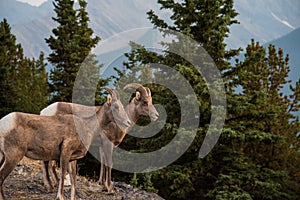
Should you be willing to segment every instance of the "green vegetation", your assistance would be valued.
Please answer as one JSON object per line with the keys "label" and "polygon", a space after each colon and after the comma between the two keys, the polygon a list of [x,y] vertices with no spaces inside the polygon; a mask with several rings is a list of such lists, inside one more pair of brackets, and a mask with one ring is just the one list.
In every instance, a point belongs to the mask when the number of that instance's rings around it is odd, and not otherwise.
{"label": "green vegetation", "polygon": [[[153,186],[160,195],[167,199],[299,199],[299,139],[297,135],[300,129],[299,119],[292,114],[299,109],[299,97],[300,93],[299,82],[295,85],[290,87],[290,95],[283,95],[280,90],[289,83],[288,76],[289,71],[288,56],[284,56],[283,50],[270,45],[267,50],[252,40],[246,50],[243,61],[237,61],[235,65],[230,64],[229,60],[238,56],[239,50],[226,50],[224,40],[228,36],[229,26],[238,22],[234,18],[237,14],[233,8],[233,1],[182,1],[176,3],[172,0],[159,1],[162,9],[168,9],[172,11],[171,17],[172,21],[171,25],[161,19],[152,11],[148,11],[148,17],[155,27],[161,30],[167,28],[187,35],[200,43],[214,60],[221,73],[226,86],[227,100],[227,116],[220,140],[209,155],[202,159],[198,158],[199,150],[210,122],[211,110],[211,105],[209,101],[210,94],[204,81],[193,66],[172,53],[155,54],[136,44],[132,43],[132,51],[126,55],[129,61],[126,65],[128,73],[128,79],[132,80],[132,74],[141,74],[137,79],[141,81],[149,74],[149,63],[159,63],[172,67],[181,73],[190,82],[198,97],[201,120],[196,138],[186,153],[174,163],[158,171],[151,173],[151,191]],[[168,143],[176,134],[180,120],[178,104],[171,92],[160,86],[153,85],[152,89],[155,102],[164,105],[167,111],[168,117],[166,125],[159,135],[153,138],[145,140],[128,137],[123,141],[124,148],[130,146],[135,151],[146,152],[158,149]],[[145,189],[143,175],[132,175],[131,182]],[[160,75],[154,69],[152,80],[157,80]],[[172,49],[177,43],[166,44],[167,49]],[[190,55],[197,59],[197,55]]]}
{"label": "green vegetation", "polygon": [[46,65],[44,62],[44,55],[42,52],[38,60],[28,58],[23,55],[23,49],[21,44],[16,44],[16,37],[11,32],[11,28],[5,18],[0,23],[0,90],[1,94],[0,103],[0,118],[11,112],[16,111],[20,111],[34,113],[40,113],[38,112],[48,104],[48,96],[47,75],[45,69]]}
{"label": "green vegetation", "polygon": [[[71,102],[76,77],[80,68],[83,69],[82,73],[88,74],[80,76],[86,78],[81,81],[83,90],[91,90],[94,82],[100,79],[98,71],[99,72],[101,65],[96,62],[95,55],[90,55],[92,47],[95,47],[100,39],[98,36],[93,37],[93,30],[88,25],[89,19],[88,14],[86,11],[87,2],[83,0],[79,0],[79,9],[74,9],[74,0],[55,0],[53,4],[57,16],[52,19],[60,25],[52,30],[54,36],[50,36],[46,41],[52,51],[48,58],[49,62],[55,67],[50,72],[49,81],[50,85],[51,99],[52,102],[63,101]],[[86,104],[96,103],[90,101],[92,97],[85,97],[85,99],[81,99],[76,101]],[[107,80],[100,80],[99,87],[107,84]],[[98,94],[96,99],[100,100]]]}

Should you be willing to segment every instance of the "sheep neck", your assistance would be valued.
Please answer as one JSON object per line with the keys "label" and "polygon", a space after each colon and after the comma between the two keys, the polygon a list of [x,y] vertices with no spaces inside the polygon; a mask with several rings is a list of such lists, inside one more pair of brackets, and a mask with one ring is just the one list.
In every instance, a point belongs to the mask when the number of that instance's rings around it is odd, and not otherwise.
{"label": "sheep neck", "polygon": [[95,114],[88,117],[84,117],[80,119],[83,119],[83,124],[80,124],[80,128],[82,128],[83,129],[79,131],[82,133],[89,133],[84,135],[81,139],[84,143],[87,149],[89,148],[94,138],[94,136],[102,130],[101,125],[103,125],[102,122],[104,115],[103,107],[100,107]]}
{"label": "sheep neck", "polygon": [[135,105],[134,100],[133,98],[132,101],[127,105],[125,110],[128,116],[132,123],[131,126],[133,126],[136,122],[140,116],[138,114],[135,109]]}

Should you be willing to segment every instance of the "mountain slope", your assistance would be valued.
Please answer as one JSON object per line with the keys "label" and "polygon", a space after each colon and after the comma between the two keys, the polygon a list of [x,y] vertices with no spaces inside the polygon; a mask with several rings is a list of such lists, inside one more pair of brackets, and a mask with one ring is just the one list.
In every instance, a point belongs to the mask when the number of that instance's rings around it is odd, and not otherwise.
{"label": "mountain slope", "polygon": [[[237,18],[242,24],[232,26],[230,37],[227,39],[228,47],[244,47],[249,43],[252,38],[263,43],[276,39],[290,32],[295,28],[300,27],[300,0],[284,0],[280,1],[266,0],[235,0],[235,7],[239,14]],[[33,6],[13,0],[0,0],[0,19],[6,18],[12,27],[12,32],[17,36],[17,40],[21,43],[27,56],[33,57],[37,57],[42,50],[47,54],[50,50],[46,44],[44,39],[52,35],[51,31],[56,25],[51,18],[56,15],[53,11],[52,1],[49,0],[38,7]],[[147,27],[152,26],[147,19],[146,13],[149,9],[153,9],[166,19],[170,11],[160,11],[156,0],[116,0],[112,1],[108,0],[88,0],[87,10],[89,14],[91,27],[97,35],[104,39],[123,31],[135,28]]]}
{"label": "mountain slope", "polygon": [[235,0],[235,7],[239,14],[236,18],[240,21],[240,25],[236,25],[232,26],[231,31],[231,37],[228,39],[229,47],[243,47],[250,42],[252,38],[263,43],[265,43],[280,37],[286,34],[300,26],[300,0],[283,0],[279,1],[267,0],[262,1],[260,0]]}
{"label": "mountain slope", "polygon": [[0,0],[0,21],[1,19],[6,18],[9,23],[14,26],[22,26],[22,24],[35,20],[48,14],[49,12],[41,8],[40,9],[34,6],[28,5],[30,4],[20,2],[15,0]]}
{"label": "mountain slope", "polygon": [[[0,8],[0,19],[6,18],[11,25],[13,34],[15,34],[18,42],[23,45],[25,54],[30,57],[37,57],[41,50],[47,54],[48,54],[50,50],[45,42],[45,39],[52,35],[51,30],[57,25],[51,18],[56,15],[53,11],[53,6],[51,1],[47,1],[38,7],[33,6],[13,0],[0,0],[3,5]],[[151,26],[150,22],[147,20],[146,13],[149,9],[154,9],[158,10],[158,7],[155,1],[127,0],[116,0],[112,1],[106,0],[89,0],[88,3],[87,10],[89,14],[91,28],[94,30],[95,34],[104,39],[117,33],[134,28],[147,27]],[[7,5],[10,9],[6,12],[2,12]],[[18,14],[17,15],[13,14],[17,12]],[[22,10],[19,14],[18,12]]]}

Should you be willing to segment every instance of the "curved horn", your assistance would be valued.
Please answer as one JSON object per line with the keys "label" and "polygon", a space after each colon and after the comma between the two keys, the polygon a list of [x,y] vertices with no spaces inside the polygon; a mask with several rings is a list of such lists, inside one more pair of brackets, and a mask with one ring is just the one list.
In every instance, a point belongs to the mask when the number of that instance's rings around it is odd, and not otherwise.
{"label": "curved horn", "polygon": [[102,86],[104,87],[100,87],[100,89],[103,89],[109,92],[112,97],[114,93],[113,89],[106,87]]}
{"label": "curved horn", "polygon": [[125,85],[123,89],[124,90],[129,88],[133,88],[138,89],[140,87],[144,87],[140,84],[136,83],[131,83],[126,85]]}
{"label": "curved horn", "polygon": [[140,84],[136,83],[129,83],[131,84],[126,84],[128,85],[124,86],[123,90],[127,89],[128,88],[134,88],[141,93],[147,95],[147,92],[144,86]]}
{"label": "curved horn", "polygon": [[119,99],[119,95],[117,91],[114,89],[113,89],[103,86],[104,87],[100,87],[100,89],[104,89],[108,91],[110,94],[112,98]]}

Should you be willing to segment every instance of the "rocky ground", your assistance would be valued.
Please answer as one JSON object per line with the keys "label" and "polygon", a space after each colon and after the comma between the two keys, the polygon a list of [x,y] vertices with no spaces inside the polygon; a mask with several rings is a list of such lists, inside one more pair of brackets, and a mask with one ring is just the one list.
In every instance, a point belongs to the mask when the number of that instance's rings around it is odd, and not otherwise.
{"label": "rocky ground", "polygon": [[[39,162],[30,160],[25,157],[18,165],[9,176],[4,183],[4,194],[8,200],[29,200],[27,199],[36,200],[51,200],[55,199],[57,190],[49,193],[43,185],[41,169]],[[114,182],[115,190],[115,194],[109,194],[103,190],[102,186],[95,182],[88,181],[86,178],[78,176],[77,179],[77,199],[88,200],[101,200],[99,199],[108,200],[160,200],[164,199],[155,194],[146,192],[133,187],[124,183]],[[65,186],[65,197],[70,200],[70,186]]]}

